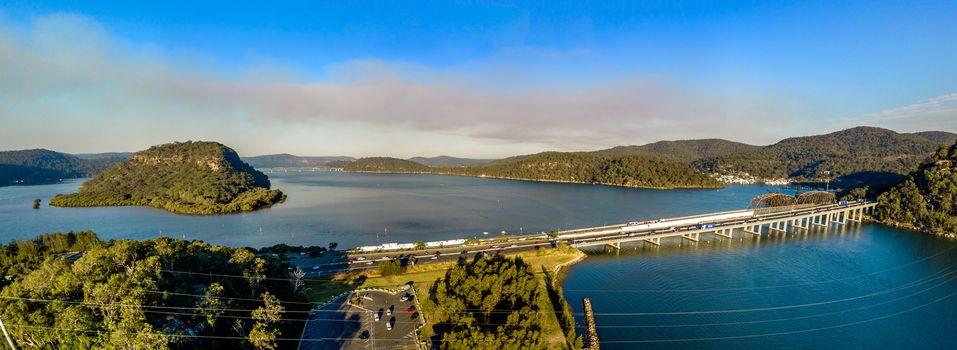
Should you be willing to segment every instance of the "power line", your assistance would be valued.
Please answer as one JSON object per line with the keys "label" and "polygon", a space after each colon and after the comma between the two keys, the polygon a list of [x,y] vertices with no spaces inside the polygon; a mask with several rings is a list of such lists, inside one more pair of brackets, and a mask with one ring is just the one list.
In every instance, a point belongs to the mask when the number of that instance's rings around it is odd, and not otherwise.
{"label": "power line", "polygon": [[[887,294],[925,284],[954,274],[957,270],[952,270],[943,274],[938,273],[901,285],[891,288],[856,296],[810,303],[757,308],[730,309],[718,310],[690,311],[662,312],[614,312],[594,313],[595,315],[610,316],[648,316],[671,315],[714,314],[752,312],[802,308],[843,302]],[[110,303],[110,304],[47,299],[0,296],[1,299],[19,300],[39,302],[54,302],[92,306],[128,306],[161,309],[195,310],[195,307],[158,306],[148,305]],[[479,312],[490,313],[509,313],[522,312],[521,310],[499,310],[469,309],[435,308],[428,308],[433,311]],[[346,310],[287,310],[283,312],[296,313],[306,313],[329,312],[342,313]],[[565,313],[546,310],[525,310],[524,312],[561,314]],[[228,308],[221,311],[242,312],[251,312],[255,309],[242,309]],[[956,262],[947,268],[957,266]],[[574,315],[583,315],[580,313],[570,313]]]}
{"label": "power line", "polygon": [[662,293],[685,292],[720,292],[733,291],[756,290],[784,288],[823,284],[849,280],[881,274],[888,272],[897,270],[931,259],[956,249],[957,247],[952,247],[944,250],[937,253],[906,264],[870,273],[827,280],[780,285],[751,287],[727,288],[703,289],[563,289],[564,291],[573,292],[621,293]]}
{"label": "power line", "polygon": [[859,307],[823,313],[794,317],[761,320],[722,322],[689,324],[661,325],[613,325],[595,326],[598,328],[629,328],[673,328],[696,327],[726,326],[748,324],[756,324],[778,322],[814,318],[832,315],[839,314],[871,308],[911,298],[951,282],[954,278],[950,278],[933,286],[929,287],[917,292],[878,303]]}
{"label": "power line", "polygon": [[956,272],[957,270],[953,270],[944,275],[940,276],[921,282],[912,282],[907,284],[884,290],[856,296],[844,298],[811,303],[797,304],[779,306],[756,308],[729,309],[719,310],[693,311],[655,312],[628,312],[606,313],[594,313],[595,315],[614,316],[662,316],[685,315],[717,314],[732,313],[742,313],[777,310],[792,309],[832,304],[861,299],[892,293],[901,290],[906,289],[945,277]]}
{"label": "power line", "polygon": [[824,330],[841,328],[871,322],[889,318],[919,309],[939,302],[949,298],[957,294],[956,291],[930,302],[901,311],[882,316],[859,321],[829,326],[799,330],[734,336],[693,338],[673,339],[630,340],[621,340],[617,341],[613,340],[602,340],[601,343],[654,343],[677,342],[704,341],[711,341],[741,339],[763,337],[796,334],[812,332]]}

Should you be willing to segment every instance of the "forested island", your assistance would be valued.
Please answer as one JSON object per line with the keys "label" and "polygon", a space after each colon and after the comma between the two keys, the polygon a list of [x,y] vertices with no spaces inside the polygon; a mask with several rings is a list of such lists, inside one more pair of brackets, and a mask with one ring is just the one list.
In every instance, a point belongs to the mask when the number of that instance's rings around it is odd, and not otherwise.
{"label": "forested island", "polygon": [[940,149],[934,156],[931,161],[910,174],[904,181],[883,194],[879,198],[879,205],[876,214],[877,219],[889,224],[908,227],[932,233],[953,236],[957,236],[957,143],[949,147]]}
{"label": "forested island", "polygon": [[430,173],[521,180],[609,185],[616,186],[668,189],[675,188],[718,188],[723,185],[710,176],[698,172],[687,165],[644,156],[631,156],[611,158],[576,152],[544,152],[537,154],[513,157],[484,164],[454,167],[431,167],[401,159],[380,157],[376,158],[363,158],[343,167],[344,171],[403,173]]}
{"label": "forested island", "polygon": [[268,177],[242,161],[234,150],[215,142],[179,142],[151,147],[135,154],[128,160],[121,161],[83,184],[76,193],[56,196],[50,201],[50,205],[66,207],[117,206],[149,206],[164,209],[173,213],[207,215],[250,211],[270,206],[284,200],[285,196],[281,191],[271,189]]}

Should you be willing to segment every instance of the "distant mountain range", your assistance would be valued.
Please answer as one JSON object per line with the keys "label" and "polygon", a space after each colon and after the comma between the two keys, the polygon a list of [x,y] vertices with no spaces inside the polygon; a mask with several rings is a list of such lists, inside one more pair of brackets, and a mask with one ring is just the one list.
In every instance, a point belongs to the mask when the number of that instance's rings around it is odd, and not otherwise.
{"label": "distant mountain range", "polygon": [[29,150],[7,151],[0,151],[0,186],[19,184],[40,184],[57,182],[63,179],[79,178],[92,176],[104,170],[125,157],[103,154],[95,157],[83,158],[68,154],[42,149],[31,149]]}
{"label": "distant mountain range", "polygon": [[256,168],[296,167],[314,167],[329,166],[329,162],[350,162],[357,159],[353,157],[343,156],[297,156],[284,153],[282,154],[265,155],[248,157],[242,157],[243,161]]}
{"label": "distant mountain range", "polygon": [[134,155],[134,152],[107,152],[103,153],[80,153],[74,154],[72,155],[82,159],[128,159]]}
{"label": "distant mountain range", "polygon": [[[771,145],[759,146],[720,139],[661,141],[642,145],[620,146],[595,151],[577,152],[547,152],[509,157],[501,160],[460,158],[448,156],[428,157],[414,157],[407,160],[383,157],[358,159],[347,156],[300,156],[282,154],[242,157],[243,161],[256,168],[287,167],[334,167],[357,171],[435,172],[510,177],[516,174],[529,174],[530,178],[547,180],[551,160],[589,159],[584,163],[597,164],[593,159],[612,159],[635,157],[689,165],[700,172],[732,175],[746,173],[761,179],[788,178],[805,181],[841,178],[861,182],[883,181],[888,184],[895,183],[926,160],[940,146],[953,144],[957,139],[957,134],[943,131],[929,131],[913,133],[901,133],[874,127],[856,127],[822,135],[788,138]],[[49,183],[68,178],[92,176],[120,160],[129,158],[133,153],[124,152],[71,155],[47,150],[0,151],[0,185]],[[573,175],[565,173],[587,183],[584,173]],[[569,153],[590,156],[585,158],[558,155]],[[565,172],[558,168],[552,168],[551,172]],[[564,166],[581,165],[573,161]],[[508,169],[523,166],[527,169]]]}

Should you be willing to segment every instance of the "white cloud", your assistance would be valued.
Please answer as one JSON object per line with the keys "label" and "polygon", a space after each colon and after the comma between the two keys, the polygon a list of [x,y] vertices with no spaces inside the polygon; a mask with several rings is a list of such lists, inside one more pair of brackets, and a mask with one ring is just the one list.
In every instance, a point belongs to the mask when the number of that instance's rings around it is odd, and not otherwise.
{"label": "white cloud", "polygon": [[626,79],[596,87],[557,86],[495,91],[495,81],[471,84],[484,78],[465,72],[436,71],[413,64],[397,64],[368,59],[348,62],[333,67],[335,80],[305,83],[290,79],[287,73],[258,69],[242,78],[227,77],[159,55],[154,45],[134,46],[113,39],[97,22],[78,15],[54,15],[40,18],[25,29],[0,23],[0,114],[6,126],[0,148],[53,146],[67,151],[136,150],[152,144],[187,139],[213,139],[228,143],[247,154],[289,151],[302,154],[377,154],[399,156],[445,153],[467,156],[496,156],[547,149],[574,150],[683,138],[720,137],[755,143],[773,142],[788,126],[800,123],[788,106],[759,97],[713,96],[659,81]]}
{"label": "white cloud", "polygon": [[936,97],[916,103],[900,107],[885,110],[858,118],[846,120],[844,124],[851,124],[858,125],[863,123],[887,128],[902,132],[930,131],[934,130],[947,131],[957,131],[957,93]]}

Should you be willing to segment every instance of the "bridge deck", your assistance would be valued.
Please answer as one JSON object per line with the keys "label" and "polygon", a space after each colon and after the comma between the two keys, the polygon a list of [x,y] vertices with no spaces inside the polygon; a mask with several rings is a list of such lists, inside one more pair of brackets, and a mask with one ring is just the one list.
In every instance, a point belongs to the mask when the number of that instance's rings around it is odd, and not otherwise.
{"label": "bridge deck", "polygon": [[[751,218],[739,218],[715,221],[714,227],[702,228],[697,225],[678,227],[673,229],[641,230],[603,234],[574,240],[570,243],[576,247],[583,247],[603,245],[617,245],[628,242],[647,241],[658,244],[662,238],[677,237],[684,237],[695,241],[700,234],[714,234],[720,236],[729,237],[730,231],[736,229],[741,229],[748,233],[760,234],[764,226],[771,230],[783,231],[789,226],[805,229],[809,228],[813,225],[828,226],[831,222],[844,223],[848,221],[860,221],[860,214],[875,207],[877,203],[868,203],[853,203],[846,205],[829,205],[809,207],[779,211],[771,211],[764,214],[758,214]],[[834,221],[836,217],[844,221]]]}

